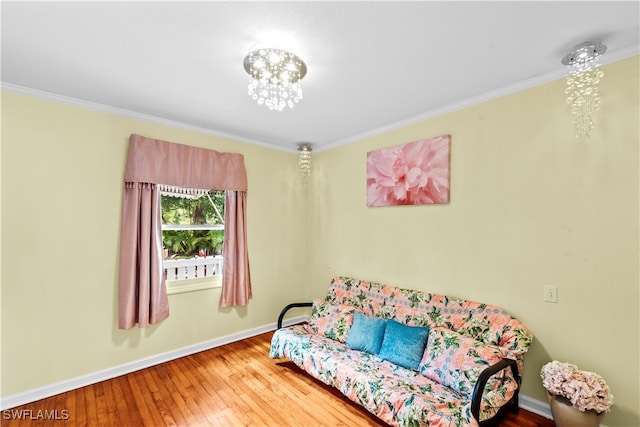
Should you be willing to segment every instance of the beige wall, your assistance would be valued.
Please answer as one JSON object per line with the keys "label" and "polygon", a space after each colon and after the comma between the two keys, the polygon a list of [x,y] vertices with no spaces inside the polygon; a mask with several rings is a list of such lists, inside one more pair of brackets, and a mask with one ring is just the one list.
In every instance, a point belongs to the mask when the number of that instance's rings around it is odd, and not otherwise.
{"label": "beige wall", "polygon": [[[297,236],[304,234],[303,220],[299,214],[304,203],[294,154],[237,142],[10,93],[3,92],[2,99],[2,396],[7,396],[202,342],[274,323],[282,306],[291,301],[307,299],[300,284],[302,257]],[[218,310],[219,289],[169,295],[170,317],[158,325],[145,329],[118,330],[117,325],[117,276],[121,191],[128,138],[131,133],[197,146],[244,154],[249,180],[248,211],[248,239],[254,298],[246,308]]]}
{"label": "beige wall", "polygon": [[[510,311],[530,328],[537,339],[526,359],[524,394],[544,401],[538,374],[541,364],[556,358],[602,374],[616,395],[616,405],[604,422],[611,427],[639,425],[639,361],[639,184],[638,61],[637,57],[607,66],[601,88],[603,103],[591,141],[581,144],[574,141],[563,94],[564,82],[557,81],[314,155],[312,180],[305,190],[300,186],[293,154],[4,92],[2,96],[2,266],[2,397],[271,323],[284,304],[324,294],[332,275],[346,275],[494,303]],[[117,264],[121,185],[128,137],[132,132],[160,139],[244,154],[249,176],[249,241],[254,297],[247,309],[218,310],[218,289],[169,296],[171,317],[154,328],[117,330]],[[452,134],[451,204],[440,206],[365,208],[366,151],[442,134]],[[559,304],[543,303],[543,285],[559,286]]]}
{"label": "beige wall", "polygon": [[[605,76],[601,85],[602,109],[595,117],[596,127],[590,142],[578,143],[573,136],[568,108],[564,102],[564,80],[557,81],[330,150],[315,155],[310,215],[309,257],[312,267],[307,274],[317,297],[325,291],[331,275],[343,275],[477,300],[502,306],[528,326],[536,337],[526,360],[523,393],[544,402],[546,398],[538,374],[543,363],[553,359],[574,363],[584,369],[596,371],[606,379],[615,396],[614,411],[603,420],[609,426],[639,426],[639,235],[639,162],[638,57],[604,67]],[[441,134],[451,134],[451,202],[447,205],[366,208],[366,152]],[[557,285],[559,301],[556,305],[543,302],[543,285]]]}

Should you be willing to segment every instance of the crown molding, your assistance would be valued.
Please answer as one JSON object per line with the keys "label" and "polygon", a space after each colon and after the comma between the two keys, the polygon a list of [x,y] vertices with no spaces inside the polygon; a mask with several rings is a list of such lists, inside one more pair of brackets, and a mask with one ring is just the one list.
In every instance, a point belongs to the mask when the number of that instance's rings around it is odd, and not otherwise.
{"label": "crown molding", "polygon": [[[395,122],[314,148],[314,152],[320,152],[335,148],[433,118],[537,86],[562,78],[566,75],[564,66],[551,71],[469,98],[437,108],[403,120]],[[230,139],[248,144],[291,153],[297,153],[297,149],[284,147],[223,132],[123,109],[17,85],[2,81],[1,86],[2,90],[96,111],[135,119],[221,138]],[[635,45],[630,47],[607,53],[600,58],[601,65],[605,65],[635,56],[640,53],[640,45]]]}
{"label": "crown molding", "polygon": [[1,84],[1,89],[5,91],[64,104],[94,111],[125,117],[193,132],[223,138],[276,150],[294,153],[296,150],[247,138],[232,134],[167,119],[155,116],[88,101],[22,86],[2,81]]}
{"label": "crown molding", "polygon": [[[497,89],[486,92],[477,96],[461,100],[457,102],[425,112],[415,116],[396,122],[359,134],[318,147],[317,152],[325,151],[355,142],[360,140],[378,135],[459,110],[463,109],[495,99],[500,97],[518,92],[557,80],[566,76],[566,68],[560,65],[557,69],[538,75],[529,78]],[[638,55],[640,52],[640,45],[635,45],[630,47],[612,52],[608,52],[599,59],[602,66]]]}

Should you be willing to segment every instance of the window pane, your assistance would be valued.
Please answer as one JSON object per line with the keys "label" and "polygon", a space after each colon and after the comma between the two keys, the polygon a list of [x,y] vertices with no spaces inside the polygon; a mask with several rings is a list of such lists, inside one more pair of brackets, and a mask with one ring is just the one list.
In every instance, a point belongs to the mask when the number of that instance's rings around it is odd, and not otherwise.
{"label": "window pane", "polygon": [[184,225],[207,224],[222,224],[224,216],[224,191],[210,191],[207,195],[194,199],[162,195],[161,199],[163,224],[179,224]]}
{"label": "window pane", "polygon": [[[210,191],[207,195],[194,199],[168,196],[164,195],[161,197],[163,225],[169,224],[178,225],[185,228],[178,230],[163,230],[163,243],[165,250],[165,257],[169,259],[191,258],[198,256],[221,255],[224,236],[224,230],[222,224],[224,216],[224,191]],[[219,229],[202,229],[202,224],[220,224]],[[188,229],[189,225],[200,225],[200,229]]]}

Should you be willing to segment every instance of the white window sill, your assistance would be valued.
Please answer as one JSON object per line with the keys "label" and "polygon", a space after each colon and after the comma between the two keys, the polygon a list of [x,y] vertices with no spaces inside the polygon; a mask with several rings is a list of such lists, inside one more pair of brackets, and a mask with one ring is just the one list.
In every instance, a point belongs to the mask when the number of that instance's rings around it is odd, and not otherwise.
{"label": "white window sill", "polygon": [[222,275],[218,275],[213,277],[195,278],[193,279],[166,281],[167,295],[189,292],[204,290],[206,289],[221,288],[222,284]]}

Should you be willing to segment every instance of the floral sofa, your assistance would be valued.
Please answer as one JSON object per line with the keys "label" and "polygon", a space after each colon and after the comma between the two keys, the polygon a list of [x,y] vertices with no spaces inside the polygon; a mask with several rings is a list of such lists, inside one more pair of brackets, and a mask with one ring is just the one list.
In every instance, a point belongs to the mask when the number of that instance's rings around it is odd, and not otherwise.
{"label": "floral sofa", "polygon": [[[281,313],[270,347],[270,358],[288,358],[312,376],[337,389],[389,425],[462,426],[495,425],[507,408],[517,410],[524,355],[532,341],[532,335],[523,325],[506,312],[494,306],[413,290],[408,290],[346,277],[334,277],[326,297],[312,302],[290,304]],[[282,319],[288,309],[302,306],[312,306],[309,322],[281,328]]]}

